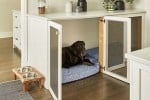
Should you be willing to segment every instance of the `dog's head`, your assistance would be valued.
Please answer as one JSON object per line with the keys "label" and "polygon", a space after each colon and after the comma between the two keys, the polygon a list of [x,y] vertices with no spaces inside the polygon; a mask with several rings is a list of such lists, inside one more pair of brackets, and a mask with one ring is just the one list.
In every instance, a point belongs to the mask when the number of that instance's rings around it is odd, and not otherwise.
{"label": "dog's head", "polygon": [[72,46],[74,49],[74,54],[82,58],[83,58],[84,55],[85,57],[85,42],[83,41],[76,41],[76,42],[72,44]]}

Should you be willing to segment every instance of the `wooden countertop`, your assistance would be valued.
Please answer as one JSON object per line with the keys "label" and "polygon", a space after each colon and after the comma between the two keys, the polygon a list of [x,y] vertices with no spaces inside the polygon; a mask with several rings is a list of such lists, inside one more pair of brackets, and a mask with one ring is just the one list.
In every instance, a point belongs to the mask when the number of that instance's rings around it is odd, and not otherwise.
{"label": "wooden countertop", "polygon": [[76,13],[77,12],[70,13],[60,12],[56,13],[42,14],[28,14],[28,16],[36,17],[45,19],[46,20],[66,20],[77,19],[92,18],[96,18],[105,16],[120,15],[131,14],[144,13],[147,11],[143,10],[137,9],[134,9],[130,10],[120,10],[112,11],[100,10],[96,10],[84,12]]}

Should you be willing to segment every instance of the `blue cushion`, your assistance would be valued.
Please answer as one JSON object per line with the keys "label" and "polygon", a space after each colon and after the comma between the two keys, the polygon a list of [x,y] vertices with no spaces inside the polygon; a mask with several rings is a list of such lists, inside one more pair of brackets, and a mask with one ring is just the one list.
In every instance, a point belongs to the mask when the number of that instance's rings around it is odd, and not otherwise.
{"label": "blue cushion", "polygon": [[62,68],[62,83],[66,83],[74,81],[85,78],[87,77],[95,74],[98,73],[100,68],[99,69],[98,58],[98,48],[95,48],[87,50],[88,55],[87,56],[87,57],[90,61],[94,63],[94,64],[93,66],[83,65],[84,64],[72,66],[69,68]]}
{"label": "blue cushion", "polygon": [[86,50],[86,53],[93,58],[98,59],[98,47],[97,47],[95,48],[94,48]]}

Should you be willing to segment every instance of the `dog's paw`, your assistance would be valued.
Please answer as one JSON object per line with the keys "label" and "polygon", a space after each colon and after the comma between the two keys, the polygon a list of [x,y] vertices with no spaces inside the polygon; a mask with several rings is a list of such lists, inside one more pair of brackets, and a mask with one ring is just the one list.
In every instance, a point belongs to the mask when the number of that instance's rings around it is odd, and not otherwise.
{"label": "dog's paw", "polygon": [[88,59],[84,59],[83,63],[82,64],[90,66],[93,66],[95,64]]}
{"label": "dog's paw", "polygon": [[84,65],[93,66],[94,64],[95,63],[87,62],[83,62],[82,64]]}

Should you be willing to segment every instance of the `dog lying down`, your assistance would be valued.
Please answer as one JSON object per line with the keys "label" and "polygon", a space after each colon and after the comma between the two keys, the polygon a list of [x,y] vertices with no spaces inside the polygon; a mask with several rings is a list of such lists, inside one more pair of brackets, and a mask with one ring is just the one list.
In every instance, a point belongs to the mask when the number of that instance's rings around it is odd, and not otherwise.
{"label": "dog lying down", "polygon": [[67,68],[68,68],[75,65],[82,64],[90,66],[94,65],[94,63],[92,63],[89,59],[85,58],[86,53],[85,52],[85,42],[83,41],[76,41],[76,42],[71,45],[72,46],[64,47],[62,49],[62,67]]}

